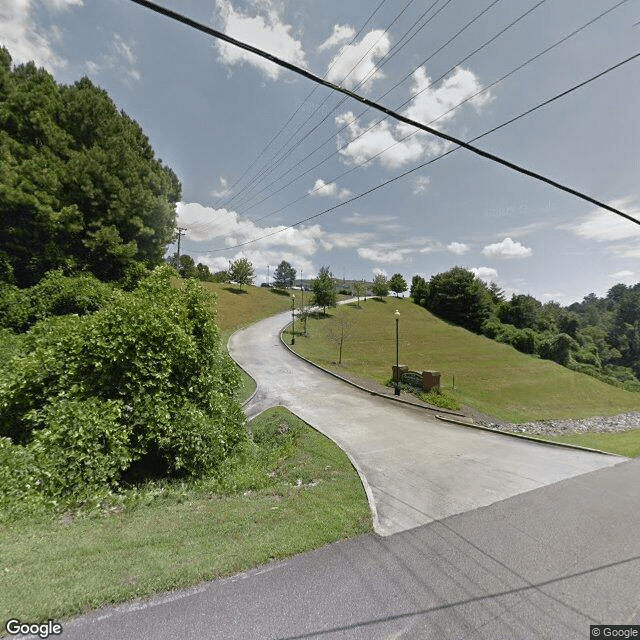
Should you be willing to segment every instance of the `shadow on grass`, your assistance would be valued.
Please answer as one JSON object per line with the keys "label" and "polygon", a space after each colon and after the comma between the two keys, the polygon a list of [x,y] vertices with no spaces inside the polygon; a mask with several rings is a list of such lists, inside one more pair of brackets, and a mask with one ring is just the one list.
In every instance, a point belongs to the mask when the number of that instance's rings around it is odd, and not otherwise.
{"label": "shadow on grass", "polygon": [[227,287],[223,287],[224,290],[236,295],[243,294],[248,294],[248,291],[246,290],[234,287],[229,286]]}
{"label": "shadow on grass", "polygon": [[388,301],[386,299],[378,297],[373,297],[368,299],[376,302],[387,304]]}
{"label": "shadow on grass", "polygon": [[290,292],[286,290],[278,289],[274,288],[270,288],[271,293],[277,295],[283,296],[290,297]]}

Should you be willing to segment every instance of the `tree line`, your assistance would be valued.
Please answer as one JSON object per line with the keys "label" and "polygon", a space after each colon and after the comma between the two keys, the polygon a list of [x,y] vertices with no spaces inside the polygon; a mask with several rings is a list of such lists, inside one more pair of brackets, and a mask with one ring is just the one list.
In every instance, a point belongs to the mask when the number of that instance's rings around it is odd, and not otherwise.
{"label": "tree line", "polygon": [[580,302],[564,307],[553,301],[544,304],[530,295],[514,294],[509,301],[502,290],[494,283],[486,284],[470,271],[455,266],[449,271],[432,276],[428,282],[419,275],[413,277],[410,292],[412,300],[441,318],[497,341],[508,344],[522,352],[554,361],[573,370],[590,375],[613,385],[640,392],[640,283],[629,287],[623,284],[615,284],[602,299],[591,293]]}

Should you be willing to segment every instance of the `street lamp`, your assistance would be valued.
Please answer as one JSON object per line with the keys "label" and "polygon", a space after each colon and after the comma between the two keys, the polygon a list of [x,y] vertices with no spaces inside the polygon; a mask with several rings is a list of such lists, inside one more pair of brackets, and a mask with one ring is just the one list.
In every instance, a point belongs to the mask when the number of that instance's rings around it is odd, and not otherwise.
{"label": "street lamp", "polygon": [[291,345],[295,345],[295,294],[292,294],[292,332]]}
{"label": "street lamp", "polygon": [[399,355],[399,323],[400,313],[397,309],[394,314],[396,321],[396,374],[394,377],[396,378],[395,385],[395,395],[398,396],[400,395],[400,386]]}

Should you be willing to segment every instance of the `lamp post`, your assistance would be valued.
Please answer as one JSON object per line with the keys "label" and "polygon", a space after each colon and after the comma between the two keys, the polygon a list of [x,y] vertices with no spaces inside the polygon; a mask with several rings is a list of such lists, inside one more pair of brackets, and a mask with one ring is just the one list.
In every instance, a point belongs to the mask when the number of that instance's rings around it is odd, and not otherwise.
{"label": "lamp post", "polygon": [[400,386],[399,357],[399,323],[400,313],[397,309],[394,314],[396,321],[396,372],[395,379],[396,377],[395,386],[395,395],[398,396],[400,395]]}
{"label": "lamp post", "polygon": [[295,294],[292,294],[292,332],[291,345],[295,345]]}

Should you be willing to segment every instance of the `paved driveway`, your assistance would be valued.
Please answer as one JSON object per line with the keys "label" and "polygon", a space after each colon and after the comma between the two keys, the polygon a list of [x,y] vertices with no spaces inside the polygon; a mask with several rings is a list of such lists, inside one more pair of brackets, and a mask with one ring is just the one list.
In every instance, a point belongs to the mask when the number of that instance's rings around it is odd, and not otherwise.
{"label": "paved driveway", "polygon": [[440,422],[425,410],[399,404],[356,389],[315,368],[293,355],[279,342],[279,331],[290,321],[288,312],[264,320],[234,334],[229,341],[229,353],[257,382],[257,392],[245,408],[250,418],[271,406],[282,405],[337,443],[350,457],[363,480],[374,515],[374,529],[379,534],[385,536],[480,507],[565,479],[622,462],[623,458],[539,444],[507,436]]}

